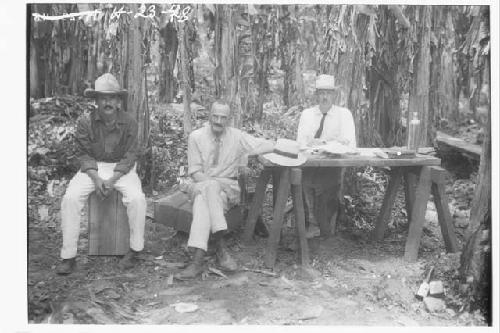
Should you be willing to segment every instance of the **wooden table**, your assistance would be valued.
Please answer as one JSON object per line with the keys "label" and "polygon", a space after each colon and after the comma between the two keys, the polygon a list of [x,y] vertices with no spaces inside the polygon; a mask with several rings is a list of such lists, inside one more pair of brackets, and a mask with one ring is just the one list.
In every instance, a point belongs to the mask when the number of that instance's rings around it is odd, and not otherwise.
{"label": "wooden table", "polygon": [[405,199],[409,222],[409,231],[405,248],[405,259],[409,261],[416,260],[425,217],[426,209],[434,177],[442,177],[435,182],[440,182],[439,188],[433,189],[440,222],[442,232],[448,249],[456,252],[456,243],[444,191],[444,179],[439,169],[441,162],[439,158],[418,154],[412,158],[385,159],[377,157],[368,157],[357,155],[345,155],[338,158],[328,158],[317,155],[308,155],[308,161],[299,167],[284,167],[275,165],[261,155],[258,159],[265,166],[257,181],[254,199],[247,218],[243,240],[247,243],[251,241],[256,221],[261,212],[267,184],[272,174],[273,175],[275,202],[273,216],[273,222],[267,245],[265,257],[265,266],[272,268],[275,262],[287,198],[291,188],[298,235],[299,239],[301,264],[307,266],[309,262],[308,248],[305,233],[305,220],[302,196],[302,169],[309,168],[356,167],[391,167],[389,182],[373,234],[374,240],[382,240],[389,220],[391,211],[399,186],[404,177],[405,191]]}

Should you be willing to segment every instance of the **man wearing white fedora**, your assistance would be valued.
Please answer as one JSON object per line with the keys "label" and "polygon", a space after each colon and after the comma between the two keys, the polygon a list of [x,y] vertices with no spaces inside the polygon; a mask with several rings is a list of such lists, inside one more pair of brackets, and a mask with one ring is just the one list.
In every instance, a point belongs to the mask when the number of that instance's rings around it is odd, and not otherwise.
{"label": "man wearing white fedora", "polygon": [[248,155],[265,153],[273,150],[274,142],[260,138],[256,138],[238,129],[228,126],[230,119],[230,108],[228,104],[222,101],[215,101],[212,106],[210,112],[209,124],[192,132],[188,140],[188,173],[193,181],[189,188],[190,195],[193,200],[193,217],[187,246],[194,250],[193,260],[185,269],[174,276],[178,279],[191,279],[201,274],[204,268],[204,259],[210,234],[212,234],[216,244],[216,258],[220,268],[231,271],[237,269],[237,263],[231,256],[224,242],[224,235],[227,229],[227,222],[224,215],[225,211],[239,202],[240,190],[237,179],[238,167],[244,164]]}
{"label": "man wearing white fedora", "polygon": [[126,90],[121,89],[114,75],[107,73],[98,78],[95,82],[95,89],[88,89],[84,92],[84,96],[96,98],[97,109],[90,114],[79,119],[76,130],[75,137],[79,153],[80,171],[70,180],[61,204],[61,213],[63,242],[60,254],[63,261],[57,266],[57,273],[63,275],[69,274],[75,269],[80,223],[80,214],[86,200],[90,194],[95,191],[99,197],[107,196],[113,188],[122,193],[123,197],[123,202],[126,207],[130,229],[130,250],[121,260],[119,265],[123,268],[132,267],[144,245],[144,231],[146,207],[145,195],[142,190],[140,180],[135,169],[138,150],[137,143],[137,123],[133,117],[122,110],[122,97],[126,95]]}
{"label": "man wearing white fedora", "polygon": [[[335,77],[323,74],[317,77],[315,86],[319,104],[304,110],[301,115],[298,127],[297,140],[302,147],[311,147],[336,142],[351,148],[356,148],[355,124],[351,112],[346,108],[334,105],[335,91],[339,89],[335,84]],[[307,199],[311,193],[314,203],[314,216],[319,223],[322,237],[328,237],[330,233],[330,221],[338,209],[338,198],[342,177],[342,169],[326,169],[304,170],[303,178],[305,195],[306,219],[309,219]]]}

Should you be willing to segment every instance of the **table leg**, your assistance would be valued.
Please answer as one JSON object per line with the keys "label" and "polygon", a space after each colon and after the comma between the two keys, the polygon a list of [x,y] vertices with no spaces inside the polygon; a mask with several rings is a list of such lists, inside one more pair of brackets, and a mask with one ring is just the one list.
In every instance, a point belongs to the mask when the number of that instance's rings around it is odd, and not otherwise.
{"label": "table leg", "polygon": [[298,168],[293,168],[291,171],[292,197],[294,209],[296,227],[299,240],[300,248],[300,259],[302,266],[309,266],[309,253],[305,227],[305,218],[302,193],[302,170]]}
{"label": "table leg", "polygon": [[334,213],[331,218],[330,223],[331,236],[334,236],[336,234],[337,222],[340,220],[344,220],[345,218],[344,192],[344,180],[345,168],[340,168],[340,179],[339,188],[336,197],[336,208],[334,208]]}
{"label": "table leg", "polygon": [[433,182],[431,188],[436,208],[438,214],[438,218],[442,234],[446,249],[449,252],[458,252],[458,244],[454,229],[452,222],[452,218],[449,210],[447,197],[445,192],[443,183],[439,183]]}
{"label": "table leg", "polygon": [[405,181],[404,186],[405,184],[405,206],[407,214],[408,224],[410,221],[412,213],[412,209],[415,198],[415,190],[417,179],[416,174],[407,170],[405,170],[404,177]]}
{"label": "table leg", "polygon": [[273,208],[275,207],[278,191],[280,179],[281,170],[279,169],[274,169],[272,172],[273,191]]}
{"label": "table leg", "polygon": [[380,213],[377,218],[375,229],[372,234],[372,238],[377,241],[381,241],[383,238],[389,221],[391,216],[391,212],[396,196],[400,183],[401,185],[402,172],[401,168],[391,168],[389,181],[384,198]]}
{"label": "table leg", "polygon": [[281,168],[280,171],[279,185],[277,193],[276,203],[274,208],[273,217],[273,221],[267,245],[265,257],[264,262],[267,268],[273,268],[276,259],[279,240],[284,216],[284,212],[288,195],[290,191],[290,168]]}
{"label": "table leg", "polygon": [[248,244],[252,239],[255,227],[256,222],[258,218],[262,211],[263,204],[265,197],[266,187],[268,182],[271,175],[271,171],[267,169],[264,169],[259,176],[256,185],[255,194],[250,208],[248,214],[247,220],[245,225],[245,229],[243,237],[243,242]]}
{"label": "table leg", "polygon": [[408,236],[405,247],[405,260],[410,261],[414,261],[417,259],[420,240],[425,220],[425,214],[428,200],[430,195],[431,181],[430,167],[424,165],[421,169],[418,183],[416,193],[414,204],[412,208],[411,222],[410,223]]}

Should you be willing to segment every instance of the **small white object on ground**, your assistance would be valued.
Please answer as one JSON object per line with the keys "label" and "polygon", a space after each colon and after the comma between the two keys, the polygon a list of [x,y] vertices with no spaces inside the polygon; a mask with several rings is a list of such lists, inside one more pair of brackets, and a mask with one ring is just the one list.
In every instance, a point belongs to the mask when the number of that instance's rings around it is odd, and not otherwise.
{"label": "small white object on ground", "polygon": [[442,281],[438,280],[439,281],[431,281],[429,284],[429,291],[430,295],[437,297],[445,295],[444,294],[444,287]]}
{"label": "small white object on ground", "polygon": [[442,312],[446,310],[446,306],[444,301],[443,300],[439,298],[429,297],[424,297],[423,301],[428,312],[433,313],[438,312]]}
{"label": "small white object on ground", "polygon": [[193,303],[186,303],[180,302],[182,303],[177,303],[172,305],[177,312],[182,313],[188,313],[196,311],[199,308],[198,305],[197,305]]}

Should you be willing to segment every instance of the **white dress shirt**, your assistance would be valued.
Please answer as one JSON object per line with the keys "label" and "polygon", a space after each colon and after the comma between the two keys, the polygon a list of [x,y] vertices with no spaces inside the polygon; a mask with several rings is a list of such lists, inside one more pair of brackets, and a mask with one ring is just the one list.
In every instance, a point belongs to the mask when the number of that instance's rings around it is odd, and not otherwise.
{"label": "white dress shirt", "polygon": [[[268,140],[261,138],[257,138],[239,129],[226,126],[218,141],[211,129],[209,123],[204,126],[192,132],[189,137],[188,142],[188,174],[191,175],[200,171],[214,180],[218,182],[226,196],[223,201],[229,203],[229,206],[239,203],[240,197],[240,190],[237,179],[238,173],[238,168],[248,164],[247,158],[249,153],[254,151],[263,145],[267,144]],[[208,186],[205,181],[197,183],[191,183],[188,187],[188,193],[194,197],[197,188]]]}
{"label": "white dress shirt", "polygon": [[267,139],[257,138],[247,133],[236,128],[226,127],[218,142],[211,129],[209,124],[192,132],[189,137],[188,142],[188,174],[191,175],[199,171],[203,172],[209,177],[232,178],[237,177],[239,166],[246,165],[247,161],[247,155],[254,150],[267,143]]}
{"label": "white dress shirt", "polygon": [[[322,133],[319,139],[327,143],[331,141],[338,141],[352,148],[356,148],[356,142],[355,127],[353,117],[351,113],[348,109],[339,106],[333,105],[327,113],[324,121]],[[306,146],[313,141],[315,135],[320,125],[321,119],[323,115],[319,108],[319,104],[315,106],[307,109],[302,112],[299,122],[297,136],[297,140],[301,147]]]}

